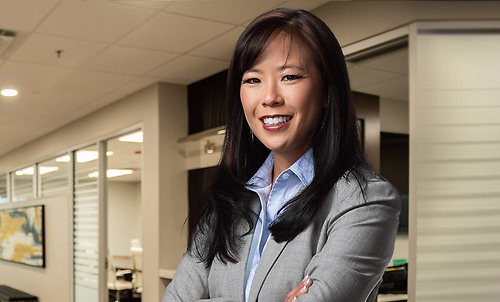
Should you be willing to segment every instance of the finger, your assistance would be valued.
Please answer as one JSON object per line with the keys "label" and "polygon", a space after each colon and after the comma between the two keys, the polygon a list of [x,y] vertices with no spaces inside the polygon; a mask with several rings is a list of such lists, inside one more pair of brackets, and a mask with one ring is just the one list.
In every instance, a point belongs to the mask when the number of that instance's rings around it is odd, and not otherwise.
{"label": "finger", "polygon": [[294,288],[289,292],[285,298],[285,302],[292,302],[296,300],[296,298],[302,295],[307,293],[309,288],[312,284],[312,280],[311,280],[309,275],[305,275],[307,276]]}
{"label": "finger", "polygon": [[303,279],[300,283],[289,292],[288,293],[286,297],[285,301],[290,302],[288,301],[293,301],[293,297],[294,299],[298,294],[300,290],[303,286],[303,281],[306,279]]}

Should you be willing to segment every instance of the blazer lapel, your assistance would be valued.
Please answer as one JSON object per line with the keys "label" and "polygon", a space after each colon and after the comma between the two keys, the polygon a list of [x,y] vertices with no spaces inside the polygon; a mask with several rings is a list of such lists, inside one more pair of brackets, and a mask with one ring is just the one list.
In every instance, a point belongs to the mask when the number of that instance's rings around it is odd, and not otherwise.
{"label": "blazer lapel", "polygon": [[[248,299],[249,302],[257,301],[257,297],[268,274],[277,260],[288,243],[289,242],[285,242],[277,243],[271,235],[265,247],[261,258],[255,273],[252,283]],[[298,195],[306,188],[303,184],[297,193]],[[258,201],[259,207],[260,212],[260,204]],[[251,242],[251,235],[250,240]]]}
{"label": "blazer lapel", "polygon": [[258,295],[267,276],[269,272],[272,268],[274,264],[281,254],[288,242],[284,242],[278,243],[271,237],[267,243],[265,247],[261,258],[253,279],[248,299],[249,302],[256,301]]}
{"label": "blazer lapel", "polygon": [[[238,286],[237,291],[242,295],[243,300],[245,289],[245,281],[246,267],[247,263],[253,236],[256,221],[254,221],[254,229],[247,235],[243,237],[244,243],[241,245],[239,261],[233,264],[227,264],[232,267],[233,274],[229,274],[235,277],[235,281]],[[260,202],[258,197],[255,193],[254,195],[250,200],[250,206],[253,211],[258,215],[260,211]],[[239,226],[238,233],[243,234],[248,231],[246,223]]]}
{"label": "blazer lapel", "polygon": [[232,277],[231,283],[235,284],[235,292],[236,290],[235,296],[240,295],[243,300],[244,294],[244,283],[246,268],[246,264],[251,243],[252,239],[252,233],[245,236],[244,241],[241,245],[241,252],[239,256],[239,261],[232,263],[228,262],[226,265],[227,269],[227,274]]}

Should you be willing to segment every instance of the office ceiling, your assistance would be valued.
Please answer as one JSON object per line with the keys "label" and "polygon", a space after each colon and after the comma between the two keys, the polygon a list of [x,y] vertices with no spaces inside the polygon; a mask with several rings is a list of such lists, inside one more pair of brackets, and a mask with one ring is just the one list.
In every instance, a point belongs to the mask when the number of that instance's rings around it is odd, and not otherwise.
{"label": "office ceiling", "polygon": [[[138,90],[159,81],[183,84],[190,84],[227,68],[235,41],[247,23],[260,13],[276,7],[290,7],[311,10],[323,5],[325,1],[87,1],[20,0],[16,1],[0,1],[0,29],[15,32],[15,38],[0,55],[0,89],[14,88],[19,90],[19,95],[11,98],[0,96],[0,155],[7,153],[33,140],[82,117]],[[361,91],[383,95],[387,94],[388,98],[404,100],[406,93],[394,87],[407,80],[407,69],[401,69],[401,62],[388,58],[350,64],[353,75],[357,74],[353,83],[354,88]],[[396,53],[396,59],[404,59],[405,53]]]}

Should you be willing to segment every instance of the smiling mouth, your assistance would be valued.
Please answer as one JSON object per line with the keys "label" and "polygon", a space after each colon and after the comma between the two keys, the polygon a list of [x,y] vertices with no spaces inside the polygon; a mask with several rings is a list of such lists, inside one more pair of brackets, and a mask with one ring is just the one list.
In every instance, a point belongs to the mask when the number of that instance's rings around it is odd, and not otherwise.
{"label": "smiling mouth", "polygon": [[265,126],[276,126],[287,123],[289,121],[292,119],[292,116],[276,116],[274,117],[266,117],[261,119]]}

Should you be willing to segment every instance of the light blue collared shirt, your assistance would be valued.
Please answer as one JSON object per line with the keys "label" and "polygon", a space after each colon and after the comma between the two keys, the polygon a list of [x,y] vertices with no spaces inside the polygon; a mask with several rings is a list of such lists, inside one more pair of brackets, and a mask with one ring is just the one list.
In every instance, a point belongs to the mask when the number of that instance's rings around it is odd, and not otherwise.
{"label": "light blue collared shirt", "polygon": [[257,220],[246,266],[245,279],[245,302],[248,298],[253,278],[261,257],[262,253],[269,238],[270,232],[268,227],[277,218],[277,212],[290,200],[311,183],[314,177],[314,165],[312,149],[309,149],[291,166],[280,174],[277,178],[273,187],[272,184],[272,174],[274,162],[273,152],[270,153],[266,160],[255,174],[247,183],[246,188],[258,194],[261,205],[261,209],[258,220]]}

